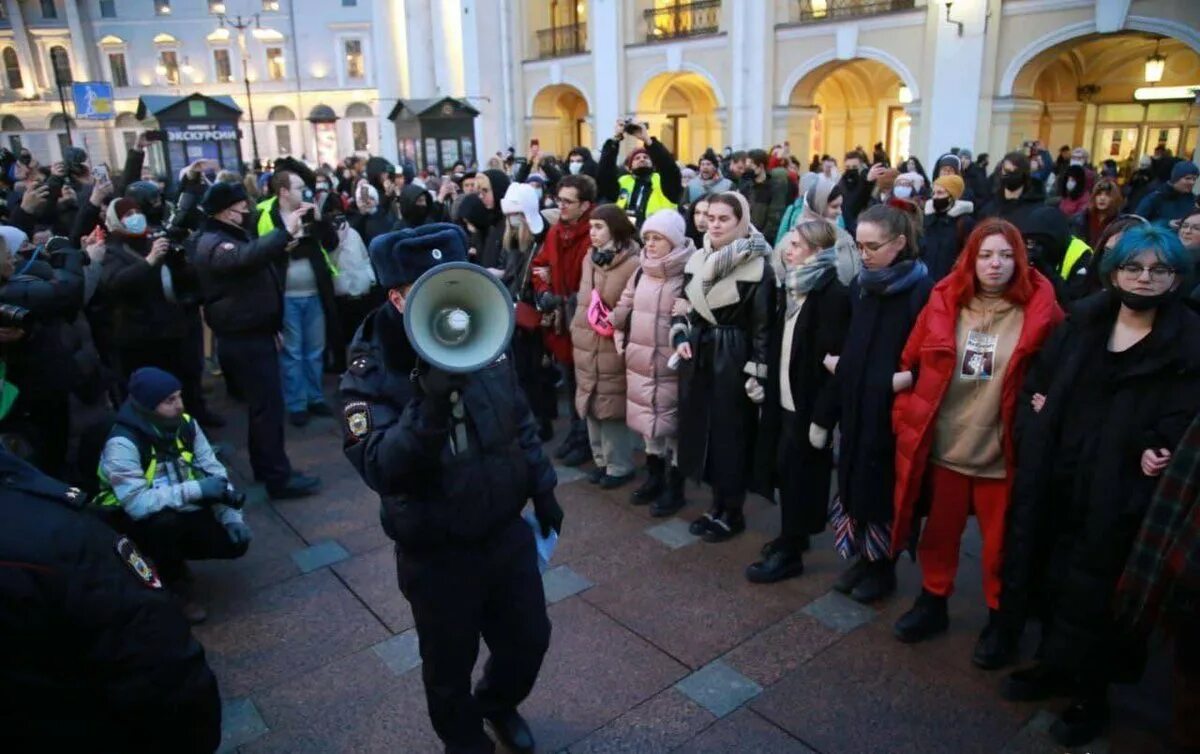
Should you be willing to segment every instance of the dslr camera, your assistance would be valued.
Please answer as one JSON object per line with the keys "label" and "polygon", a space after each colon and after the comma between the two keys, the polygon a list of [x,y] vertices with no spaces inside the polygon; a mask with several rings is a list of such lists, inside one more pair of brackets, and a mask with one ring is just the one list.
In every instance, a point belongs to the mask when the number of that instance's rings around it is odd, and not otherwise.
{"label": "dslr camera", "polygon": [[21,306],[12,304],[0,304],[0,328],[13,328],[20,329],[27,332],[32,324],[31,310]]}

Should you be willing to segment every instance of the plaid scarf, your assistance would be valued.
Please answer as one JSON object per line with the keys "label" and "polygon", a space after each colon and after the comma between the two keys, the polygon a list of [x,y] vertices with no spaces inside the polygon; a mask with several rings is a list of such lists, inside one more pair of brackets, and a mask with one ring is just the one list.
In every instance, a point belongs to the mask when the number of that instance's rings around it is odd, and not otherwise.
{"label": "plaid scarf", "polygon": [[1200,593],[1200,415],[1185,433],[1160,481],[1117,587],[1116,611],[1126,625],[1147,634],[1156,626],[1189,611],[1196,611]]}
{"label": "plaid scarf", "polygon": [[833,247],[821,251],[804,262],[788,269],[784,281],[788,294],[786,314],[789,318],[800,308],[802,299],[811,291],[823,285],[835,276],[837,256]]}

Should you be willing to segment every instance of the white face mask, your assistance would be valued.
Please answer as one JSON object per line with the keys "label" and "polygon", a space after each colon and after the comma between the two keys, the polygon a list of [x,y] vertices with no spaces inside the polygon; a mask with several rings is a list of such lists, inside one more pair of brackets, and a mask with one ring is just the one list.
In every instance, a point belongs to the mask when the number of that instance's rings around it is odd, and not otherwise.
{"label": "white face mask", "polygon": [[571,162],[568,166],[569,173],[573,175],[577,175],[581,173],[583,168],[583,162]]}
{"label": "white face mask", "polygon": [[508,215],[507,219],[509,226],[513,228],[519,228],[521,225],[522,217],[519,215]]}
{"label": "white face mask", "polygon": [[1067,191],[1073,191],[1076,187],[1077,183],[1075,179],[1068,179],[1065,185]]}
{"label": "white face mask", "polygon": [[893,190],[893,196],[902,199],[907,199],[911,197],[913,193],[913,188],[910,186],[903,185],[899,186],[895,186]]}
{"label": "white face mask", "polygon": [[1085,161],[1081,158],[1071,158],[1069,164],[1073,166],[1083,166]]}

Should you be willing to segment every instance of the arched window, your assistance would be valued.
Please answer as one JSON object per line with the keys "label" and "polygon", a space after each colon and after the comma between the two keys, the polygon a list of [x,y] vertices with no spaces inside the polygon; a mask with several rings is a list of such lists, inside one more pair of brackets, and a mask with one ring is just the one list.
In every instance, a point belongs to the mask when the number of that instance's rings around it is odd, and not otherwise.
{"label": "arched window", "polygon": [[0,121],[0,131],[9,132],[16,132],[23,131],[24,127],[22,122],[17,116],[9,115],[5,115]]}
{"label": "arched window", "polygon": [[56,85],[67,85],[72,84],[73,80],[69,56],[66,49],[61,46],[53,46],[49,51],[55,78]]}
{"label": "arched window", "polygon": [[351,104],[347,107],[346,114],[346,118],[367,117],[373,117],[373,113],[369,105],[355,102]]}
{"label": "arched window", "polygon": [[2,54],[7,83],[9,88],[13,90],[18,90],[23,88],[23,79],[17,54],[15,49],[11,47],[6,47]]}

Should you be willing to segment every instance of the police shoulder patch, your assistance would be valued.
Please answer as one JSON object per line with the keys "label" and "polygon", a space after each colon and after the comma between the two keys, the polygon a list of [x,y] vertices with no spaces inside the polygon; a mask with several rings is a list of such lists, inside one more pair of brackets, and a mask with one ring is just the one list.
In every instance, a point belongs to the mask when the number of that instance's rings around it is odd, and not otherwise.
{"label": "police shoulder patch", "polygon": [[163,589],[163,585],[153,566],[138,550],[133,541],[126,536],[121,536],[116,541],[115,548],[118,555],[126,566],[148,587],[156,590]]}
{"label": "police shoulder patch", "polygon": [[232,242],[227,241],[220,245],[219,249],[224,252],[233,251],[237,246]]}
{"label": "police shoulder patch", "polygon": [[366,436],[371,430],[371,420],[369,407],[367,403],[362,401],[355,401],[346,404],[344,408],[344,416],[347,434],[356,441]]}

